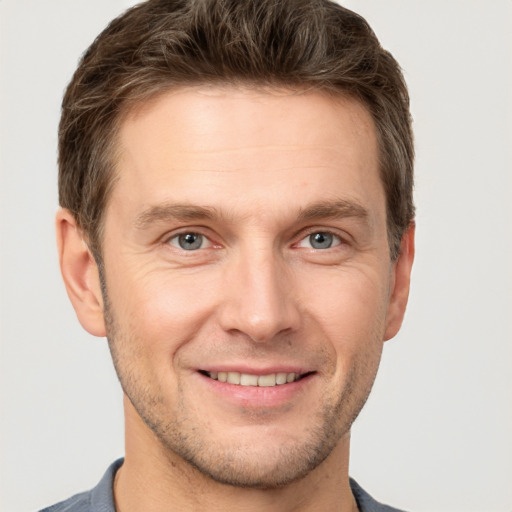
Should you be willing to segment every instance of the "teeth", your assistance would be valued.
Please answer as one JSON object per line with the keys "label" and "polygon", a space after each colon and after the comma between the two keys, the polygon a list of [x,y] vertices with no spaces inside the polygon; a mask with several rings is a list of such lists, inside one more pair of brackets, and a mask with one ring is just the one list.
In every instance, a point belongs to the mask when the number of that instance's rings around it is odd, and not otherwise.
{"label": "teeth", "polygon": [[236,372],[228,372],[227,377],[227,382],[231,384],[240,384],[241,378],[241,377],[240,373]]}
{"label": "teeth", "polygon": [[241,374],[240,380],[240,384],[243,386],[257,386],[258,384],[258,376],[254,375],[246,374]]}
{"label": "teeth", "polygon": [[269,375],[263,375],[258,377],[258,386],[260,386],[271,387],[276,385],[276,376],[275,374],[271,374]]}
{"label": "teeth", "polygon": [[[277,373],[276,376],[276,383],[277,385],[281,385],[287,383],[287,374],[285,373]],[[289,375],[293,376],[293,381],[295,378],[294,373]]]}
{"label": "teeth", "polygon": [[207,372],[207,375],[212,379],[237,385],[248,386],[271,387],[293,382],[300,378],[300,374],[292,373],[276,373],[265,375],[255,375],[236,372]]}

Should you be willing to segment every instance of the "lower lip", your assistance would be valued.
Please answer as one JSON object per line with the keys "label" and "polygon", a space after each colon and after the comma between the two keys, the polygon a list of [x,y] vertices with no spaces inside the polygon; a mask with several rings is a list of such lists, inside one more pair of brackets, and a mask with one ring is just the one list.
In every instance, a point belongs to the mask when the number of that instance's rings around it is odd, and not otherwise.
{"label": "lower lip", "polygon": [[310,386],[314,378],[315,374],[310,374],[294,382],[280,385],[266,387],[264,386],[245,386],[232,384],[216,380],[197,372],[197,374],[202,381],[212,392],[236,405],[254,409],[279,407],[288,404],[305,392],[307,387]]}

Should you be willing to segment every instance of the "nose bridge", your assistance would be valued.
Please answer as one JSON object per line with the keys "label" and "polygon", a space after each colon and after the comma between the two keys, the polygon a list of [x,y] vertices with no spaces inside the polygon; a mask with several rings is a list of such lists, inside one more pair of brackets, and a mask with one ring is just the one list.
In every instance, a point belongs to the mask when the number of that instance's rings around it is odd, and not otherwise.
{"label": "nose bridge", "polygon": [[223,328],[230,331],[236,330],[245,334],[254,341],[263,342],[270,340],[278,334],[296,329],[300,318],[294,299],[293,284],[284,262],[280,256],[275,250],[271,241],[260,239],[241,248],[235,261],[231,261],[228,278],[226,284],[228,289],[227,298],[223,306],[222,318]]}

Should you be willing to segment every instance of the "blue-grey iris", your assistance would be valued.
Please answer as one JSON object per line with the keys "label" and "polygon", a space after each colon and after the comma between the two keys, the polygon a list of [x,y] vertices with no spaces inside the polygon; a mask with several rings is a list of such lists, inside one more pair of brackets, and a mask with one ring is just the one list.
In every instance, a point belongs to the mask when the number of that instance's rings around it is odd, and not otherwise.
{"label": "blue-grey iris", "polygon": [[333,243],[333,235],[329,233],[323,232],[317,232],[319,233],[314,233],[309,236],[309,240],[311,245],[314,249],[326,249],[331,247]]}
{"label": "blue-grey iris", "polygon": [[196,233],[185,233],[178,236],[178,243],[181,248],[185,250],[192,250],[199,249],[203,242],[203,235]]}

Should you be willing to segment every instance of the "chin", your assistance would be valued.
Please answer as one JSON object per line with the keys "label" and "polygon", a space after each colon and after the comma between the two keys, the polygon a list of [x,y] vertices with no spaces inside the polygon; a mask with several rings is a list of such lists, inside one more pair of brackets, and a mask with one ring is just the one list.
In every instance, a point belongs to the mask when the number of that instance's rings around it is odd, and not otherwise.
{"label": "chin", "polygon": [[160,441],[161,449],[166,454],[172,466],[180,466],[185,473],[190,470],[197,475],[196,471],[209,480],[223,484],[242,488],[265,489],[275,489],[284,487],[302,479],[322,463],[331,454],[345,434],[349,431],[350,425],[343,420],[343,416],[336,415],[336,410],[331,410],[316,414],[324,417],[319,421],[314,421],[303,427],[256,425],[231,430],[220,437],[218,428],[208,428],[204,423],[198,428],[184,428],[180,421],[174,422],[163,429],[152,429]]}
{"label": "chin", "polygon": [[303,478],[323,462],[332,451],[336,444],[335,440],[332,435],[329,440],[314,439],[307,443],[281,443],[271,442],[258,447],[238,446],[232,442],[230,446],[222,447],[217,444],[214,449],[204,449],[196,450],[186,445],[167,447],[177,456],[209,479],[219,483],[237,487],[259,489],[275,489],[284,487]]}

